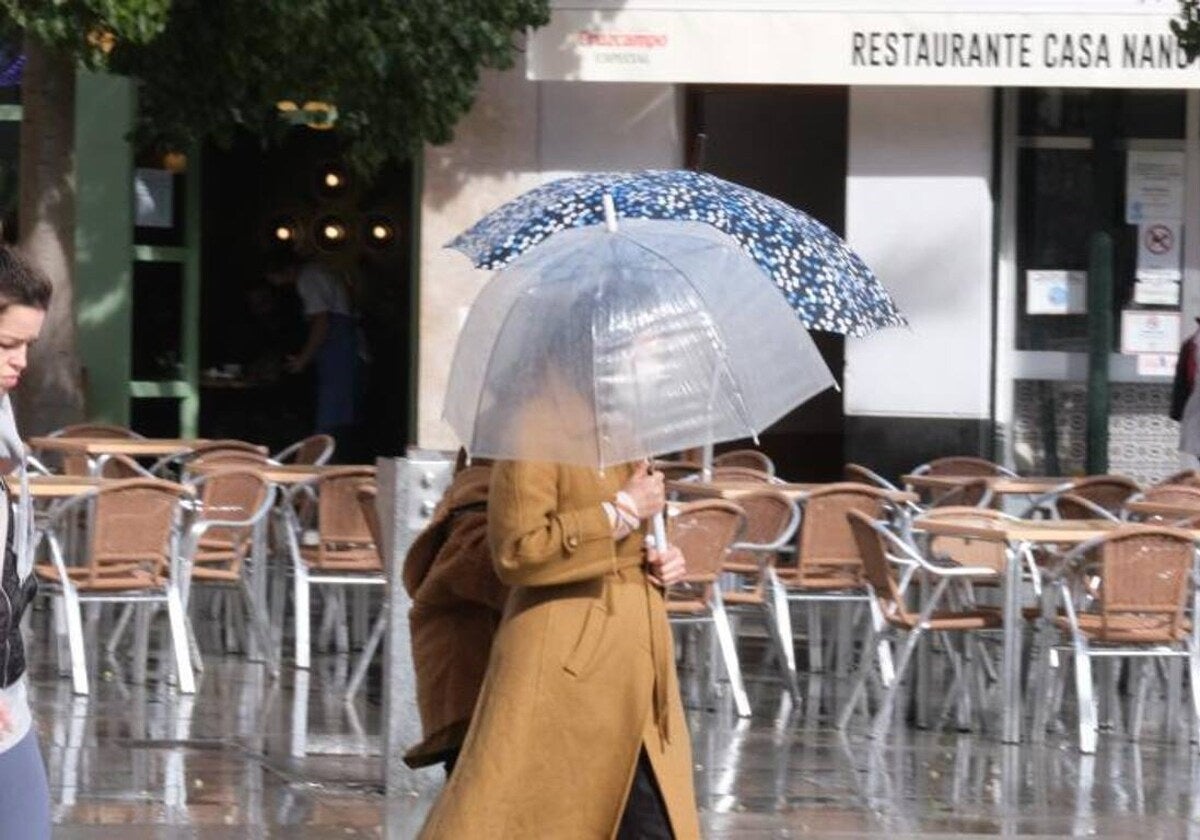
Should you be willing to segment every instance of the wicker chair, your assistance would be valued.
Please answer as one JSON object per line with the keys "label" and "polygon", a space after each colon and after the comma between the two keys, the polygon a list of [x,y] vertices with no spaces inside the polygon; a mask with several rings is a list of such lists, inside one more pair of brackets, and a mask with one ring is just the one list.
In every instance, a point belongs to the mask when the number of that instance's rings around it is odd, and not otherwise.
{"label": "wicker chair", "polygon": [[224,439],[209,441],[198,445],[189,451],[165,456],[157,461],[150,469],[156,476],[175,472],[186,473],[190,468],[204,464],[235,462],[243,464],[253,464],[264,465],[270,463],[266,447],[238,440]]}
{"label": "wicker chair", "polygon": [[670,481],[699,476],[702,471],[702,465],[698,463],[689,461],[679,461],[655,460],[652,465],[654,470],[663,474],[665,480]]}
{"label": "wicker chair", "polygon": [[893,483],[869,468],[855,463],[847,463],[843,469],[843,481],[854,482],[882,488],[892,491],[900,489]]}
{"label": "wicker chair", "polygon": [[927,503],[928,508],[962,507],[963,506],[985,508],[992,504],[993,494],[989,480],[983,477],[966,479],[952,488],[933,492]]}
{"label": "wicker chair", "polygon": [[[307,669],[311,662],[309,613],[310,590],[312,586],[385,585],[387,580],[380,555],[358,497],[359,487],[374,480],[374,469],[365,467],[332,468],[312,479],[295,484],[285,495],[282,507],[286,523],[284,533],[294,573],[295,651],[296,668]],[[317,529],[315,545],[302,545],[303,526],[299,521],[297,500],[315,489],[317,498]]]}
{"label": "wicker chair", "polygon": [[316,434],[303,439],[292,444],[271,456],[271,460],[281,464],[316,465],[323,465],[328,463],[334,454],[336,443],[332,436],[325,434]]}
{"label": "wicker chair", "polygon": [[[890,726],[897,694],[906,669],[920,636],[926,631],[939,635],[953,665],[955,679],[946,695],[947,704],[958,699],[956,690],[961,692],[968,717],[972,693],[976,710],[982,712],[983,699],[981,682],[965,672],[963,663],[950,638],[950,633],[996,629],[1001,626],[1000,613],[996,610],[975,608],[968,603],[956,609],[939,609],[950,582],[984,578],[995,574],[991,568],[930,563],[907,543],[894,535],[881,523],[859,511],[847,513],[848,526],[861,554],[871,604],[872,626],[863,643],[863,658],[851,693],[836,722],[837,728],[845,729],[861,699],[875,659],[879,660],[880,676],[886,690],[869,730],[870,737],[882,740]],[[917,572],[936,582],[919,614],[908,607],[907,586]],[[892,641],[902,631],[907,637],[897,659],[893,657]],[[904,575],[896,575],[896,565],[904,569]]]}
{"label": "wicker chair", "polygon": [[[802,502],[802,517],[797,534],[794,564],[778,564],[775,585],[783,589],[781,596],[789,602],[807,602],[808,670],[815,674],[824,671],[821,618],[818,608],[821,603],[833,603],[843,607],[867,601],[867,595],[862,570],[862,560],[846,519],[848,511],[858,510],[874,518],[882,518],[891,504],[886,490],[855,483],[836,483],[822,487],[808,495]],[[849,664],[851,637],[848,612],[841,610],[842,623],[836,637],[839,644],[838,667],[843,673]]]}
{"label": "wicker chair", "polygon": [[757,483],[768,484],[778,482],[773,475],[762,470],[743,466],[719,466],[713,468],[711,472],[711,481],[716,482],[724,481],[729,482]]}
{"label": "wicker chair", "polygon": [[1141,517],[1143,521],[1155,524],[1171,524],[1183,527],[1192,527],[1200,518],[1200,487],[1183,484],[1163,484],[1149,488],[1145,491],[1127,500],[1126,504],[1135,501],[1161,505],[1176,509],[1180,512],[1188,511],[1188,515],[1179,515],[1174,512],[1170,515],[1156,514]]}
{"label": "wicker chair", "polygon": [[769,636],[780,654],[778,658],[785,682],[794,699],[800,701],[800,692],[797,678],[793,635],[789,607],[784,588],[779,584],[776,565],[780,553],[789,549],[800,520],[798,504],[780,491],[765,489],[739,496],[737,503],[746,515],[746,525],[739,540],[732,545],[723,567],[737,584],[723,595],[727,608],[756,614],[764,620]]}
{"label": "wicker chair", "polygon": [[775,476],[775,465],[771,458],[759,450],[755,449],[738,449],[721,453],[713,457],[712,464],[713,468],[730,467],[744,467],[764,472],[771,476]]}
{"label": "wicker chair", "polygon": [[1190,469],[1177,472],[1163,479],[1155,485],[1156,487],[1168,485],[1184,485],[1200,487],[1200,470]]}
{"label": "wicker chair", "polygon": [[916,467],[910,473],[914,475],[951,476],[999,476],[1016,477],[1016,473],[1001,465],[985,459],[973,456],[948,456],[934,459]]}
{"label": "wicker chair", "polygon": [[737,504],[723,500],[704,500],[682,504],[667,522],[667,540],[682,551],[688,569],[683,580],[667,590],[666,610],[671,622],[677,624],[711,624],[715,632],[722,659],[730,682],[736,711],[739,717],[749,717],[750,707],[741,674],[733,632],[726,612],[719,578],[729,550],[745,527],[745,514]]}
{"label": "wicker chair", "polygon": [[255,540],[262,538],[259,529],[273,507],[276,491],[258,471],[234,465],[199,477],[190,484],[199,495],[199,503],[189,528],[183,552],[189,573],[185,579],[184,606],[188,606],[193,587],[239,592],[251,628],[256,635],[273,675],[279,674],[278,659],[273,648],[266,606],[255,599],[247,576],[248,562],[252,557]]}
{"label": "wicker chair", "polygon": [[1129,478],[1118,475],[1101,475],[1088,477],[1060,485],[1033,499],[1021,516],[1025,518],[1048,515],[1060,519],[1105,519],[1116,520],[1126,501],[1139,492],[1139,486]]}
{"label": "wicker chair", "polygon": [[[1189,665],[1193,712],[1200,726],[1200,653],[1193,644],[1190,620],[1185,617],[1196,568],[1196,547],[1189,531],[1155,526],[1130,525],[1120,528],[1078,546],[1062,558],[1064,573],[1058,576],[1059,607],[1055,610],[1047,597],[1044,601],[1044,613],[1050,620],[1043,625],[1044,632],[1058,632],[1059,645],[1039,644],[1043,652],[1036,662],[1041,674],[1038,684],[1048,689],[1052,649],[1074,654],[1080,750],[1085,753],[1095,753],[1098,724],[1091,669],[1092,657],[1186,657]],[[1035,701],[1034,731],[1044,731],[1052,704],[1045,696]],[[1140,712],[1135,712],[1134,735],[1140,723]]]}
{"label": "wicker chair", "polygon": [[[196,692],[180,583],[183,576],[175,549],[181,501],[192,498],[187,487],[155,479],[135,479],[115,483],[75,498],[55,510],[46,523],[44,532],[50,548],[51,562],[38,564],[34,569],[53,595],[63,598],[75,693],[89,693],[80,602],[166,602],[181,692],[189,694]],[[68,567],[56,527],[83,505],[93,505],[86,564]]]}
{"label": "wicker chair", "polygon": [[[47,437],[76,438],[129,439],[143,439],[143,436],[123,426],[98,423],[83,423],[63,427],[50,433]],[[62,452],[58,458],[62,474],[82,476],[92,474],[90,457],[84,452]]]}
{"label": "wicker chair", "polygon": [[[386,630],[389,619],[389,601],[385,598],[345,689],[344,696],[347,701],[352,701],[366,675],[367,670]],[[381,521],[378,514],[377,499],[377,487],[373,484],[364,484],[359,486],[357,493],[357,501],[374,543],[379,548],[382,557],[382,548],[385,544]]]}

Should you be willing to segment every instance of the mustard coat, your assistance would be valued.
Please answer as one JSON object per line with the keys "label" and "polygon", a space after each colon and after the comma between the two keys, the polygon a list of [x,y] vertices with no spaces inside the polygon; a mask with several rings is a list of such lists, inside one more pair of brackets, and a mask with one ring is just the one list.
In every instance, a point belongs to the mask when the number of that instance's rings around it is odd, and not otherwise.
{"label": "mustard coat", "polygon": [[660,787],[676,840],[699,838],[690,746],[673,665],[673,649],[661,593],[645,579],[642,532],[615,543],[601,502],[611,499],[632,473],[629,465],[596,470],[550,463],[500,461],[493,468],[489,504],[489,537],[499,578],[513,588],[493,648],[488,671],[459,762],[431,812],[420,836],[427,839],[598,840],[615,836],[641,749],[645,749]]}

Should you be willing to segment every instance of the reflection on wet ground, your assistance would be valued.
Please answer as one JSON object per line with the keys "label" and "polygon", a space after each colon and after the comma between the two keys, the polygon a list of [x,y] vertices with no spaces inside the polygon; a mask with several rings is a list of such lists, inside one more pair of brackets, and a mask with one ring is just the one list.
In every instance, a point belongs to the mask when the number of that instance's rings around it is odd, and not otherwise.
{"label": "reflection on wet ground", "polygon": [[[233,656],[208,655],[196,698],[183,698],[161,685],[134,686],[114,672],[97,681],[92,698],[72,697],[69,680],[56,677],[45,650],[33,681],[33,701],[50,778],[58,838],[294,838],[413,837],[429,802],[422,798],[385,799],[380,792],[379,707],[368,697],[347,708],[337,688],[349,669],[345,657],[318,657],[311,677],[286,670],[282,684],[272,685],[262,668]],[[1140,743],[1109,733],[1094,758],[1082,757],[1066,737],[1052,737],[1045,746],[1005,747],[975,734],[917,732],[897,726],[883,748],[873,748],[857,728],[846,738],[831,730],[826,712],[815,702],[797,711],[774,683],[751,680],[755,716],[738,722],[723,697],[713,710],[691,712],[698,789],[708,838],[1021,836],[1200,837],[1200,762],[1183,738],[1170,743],[1148,727]]]}

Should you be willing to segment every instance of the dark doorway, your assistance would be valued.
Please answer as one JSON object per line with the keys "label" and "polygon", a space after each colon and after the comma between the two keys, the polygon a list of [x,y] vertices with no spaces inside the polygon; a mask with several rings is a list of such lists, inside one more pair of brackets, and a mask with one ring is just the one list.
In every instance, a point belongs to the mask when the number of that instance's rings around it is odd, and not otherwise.
{"label": "dark doorway", "polygon": [[276,149],[267,149],[253,136],[238,136],[228,147],[206,146],[203,158],[202,215],[201,386],[200,435],[207,437],[235,437],[268,444],[273,451],[313,432],[315,391],[312,369],[299,374],[287,373],[285,360],[305,343],[306,325],[294,287],[273,287],[266,283],[267,271],[288,250],[328,267],[344,284],[359,317],[362,356],[367,359],[356,426],[338,442],[339,461],[367,461],[378,455],[403,454],[409,438],[410,319],[412,172],[408,162],[387,165],[369,180],[361,180],[343,163],[336,133],[297,128]]}
{"label": "dark doorway", "polygon": [[[690,146],[700,169],[763,192],[809,213],[840,236],[844,234],[847,161],[847,87],[693,86],[687,92],[687,122]],[[818,481],[839,478],[843,464],[844,416],[841,390],[826,392],[802,406],[760,436],[761,448],[775,461],[779,474],[789,479]],[[841,386],[845,340],[839,335],[812,333],[822,353]],[[745,446],[744,441],[720,446],[718,450]]]}

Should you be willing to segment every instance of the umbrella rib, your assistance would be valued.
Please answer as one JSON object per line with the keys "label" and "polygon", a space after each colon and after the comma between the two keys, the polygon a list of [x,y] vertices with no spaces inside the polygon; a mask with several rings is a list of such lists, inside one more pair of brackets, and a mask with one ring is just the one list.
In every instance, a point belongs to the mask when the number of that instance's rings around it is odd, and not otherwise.
{"label": "umbrella rib", "polygon": [[[710,337],[722,352],[718,353],[720,365],[731,385],[739,414],[750,435],[756,437],[757,433],[753,426],[743,395],[736,379],[728,367],[728,358],[727,345],[720,330],[715,323],[704,306],[699,310],[708,327]],[[704,298],[689,276],[670,259],[658,251],[626,235],[625,239],[645,251],[655,256],[675,271],[693,291],[697,298],[703,302]],[[764,277],[769,283],[771,278]]]}

